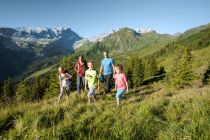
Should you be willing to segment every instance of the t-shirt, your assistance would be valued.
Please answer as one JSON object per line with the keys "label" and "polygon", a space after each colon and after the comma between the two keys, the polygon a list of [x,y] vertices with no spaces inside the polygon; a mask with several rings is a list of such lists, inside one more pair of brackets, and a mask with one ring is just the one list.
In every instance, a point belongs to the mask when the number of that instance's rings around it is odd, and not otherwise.
{"label": "t-shirt", "polygon": [[65,78],[67,78],[71,76],[69,73],[62,73],[60,74],[61,86],[64,87],[68,87],[70,84],[70,80],[65,80]]}
{"label": "t-shirt", "polygon": [[126,85],[127,79],[124,73],[118,73],[120,74],[115,74],[114,76],[116,87],[117,89],[121,89],[122,90],[126,89]]}
{"label": "t-shirt", "polygon": [[104,58],[101,62],[101,64],[103,68],[103,74],[105,75],[112,74],[113,73],[113,69],[112,65],[114,65],[114,63],[112,59],[110,58]]}
{"label": "t-shirt", "polygon": [[88,83],[88,87],[91,88],[92,87],[96,87],[98,82],[98,74],[96,70],[89,70],[89,69],[85,71],[85,79]]}
{"label": "t-shirt", "polygon": [[86,64],[86,62],[82,63],[81,63],[78,61],[75,65],[74,67],[75,71],[79,71],[78,74],[79,77],[81,77],[85,76]]}

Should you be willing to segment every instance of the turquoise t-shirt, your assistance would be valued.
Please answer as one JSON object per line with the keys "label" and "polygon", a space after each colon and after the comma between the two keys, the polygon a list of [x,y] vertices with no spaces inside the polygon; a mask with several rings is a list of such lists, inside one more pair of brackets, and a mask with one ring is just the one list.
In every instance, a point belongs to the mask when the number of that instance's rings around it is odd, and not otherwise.
{"label": "turquoise t-shirt", "polygon": [[113,69],[112,65],[114,65],[114,63],[112,59],[110,58],[104,58],[101,62],[101,64],[103,68],[103,73],[104,75],[113,74]]}

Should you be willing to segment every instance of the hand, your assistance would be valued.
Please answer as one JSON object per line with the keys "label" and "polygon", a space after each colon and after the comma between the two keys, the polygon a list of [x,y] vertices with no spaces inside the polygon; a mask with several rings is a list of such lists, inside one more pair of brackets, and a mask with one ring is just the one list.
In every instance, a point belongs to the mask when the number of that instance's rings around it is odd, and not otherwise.
{"label": "hand", "polygon": [[129,91],[127,87],[126,93],[127,92]]}
{"label": "hand", "polygon": [[79,71],[76,72],[79,73]]}
{"label": "hand", "polygon": [[117,90],[116,86],[114,90],[117,91]]}
{"label": "hand", "polygon": [[100,87],[98,86],[97,90],[98,88],[98,92],[100,92]]}

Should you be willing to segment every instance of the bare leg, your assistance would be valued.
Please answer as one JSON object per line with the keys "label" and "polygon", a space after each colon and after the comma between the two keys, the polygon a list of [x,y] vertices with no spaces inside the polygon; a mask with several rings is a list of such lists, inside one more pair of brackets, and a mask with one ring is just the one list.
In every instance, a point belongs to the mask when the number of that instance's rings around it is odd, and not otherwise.
{"label": "bare leg", "polygon": [[92,96],[92,98],[95,104],[96,100],[93,94]]}
{"label": "bare leg", "polygon": [[60,87],[60,93],[58,99],[58,103],[59,103],[63,95],[64,90],[63,87]]}
{"label": "bare leg", "polygon": [[120,106],[119,98],[117,98],[117,106]]}
{"label": "bare leg", "polygon": [[58,99],[58,103],[59,103],[63,95],[62,93],[61,95],[59,95]]}
{"label": "bare leg", "polygon": [[89,105],[91,102],[91,98],[92,97],[88,96],[88,101]]}

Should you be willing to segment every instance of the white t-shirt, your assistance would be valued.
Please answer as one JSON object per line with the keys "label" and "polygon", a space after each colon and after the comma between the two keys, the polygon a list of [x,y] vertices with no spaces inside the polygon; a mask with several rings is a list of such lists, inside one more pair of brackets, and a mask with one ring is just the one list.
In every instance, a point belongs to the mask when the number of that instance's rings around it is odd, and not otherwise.
{"label": "white t-shirt", "polygon": [[72,76],[68,73],[63,73],[65,74],[61,73],[59,77],[61,81],[61,86],[64,87],[68,87],[70,84],[70,80],[66,80],[64,79]]}

